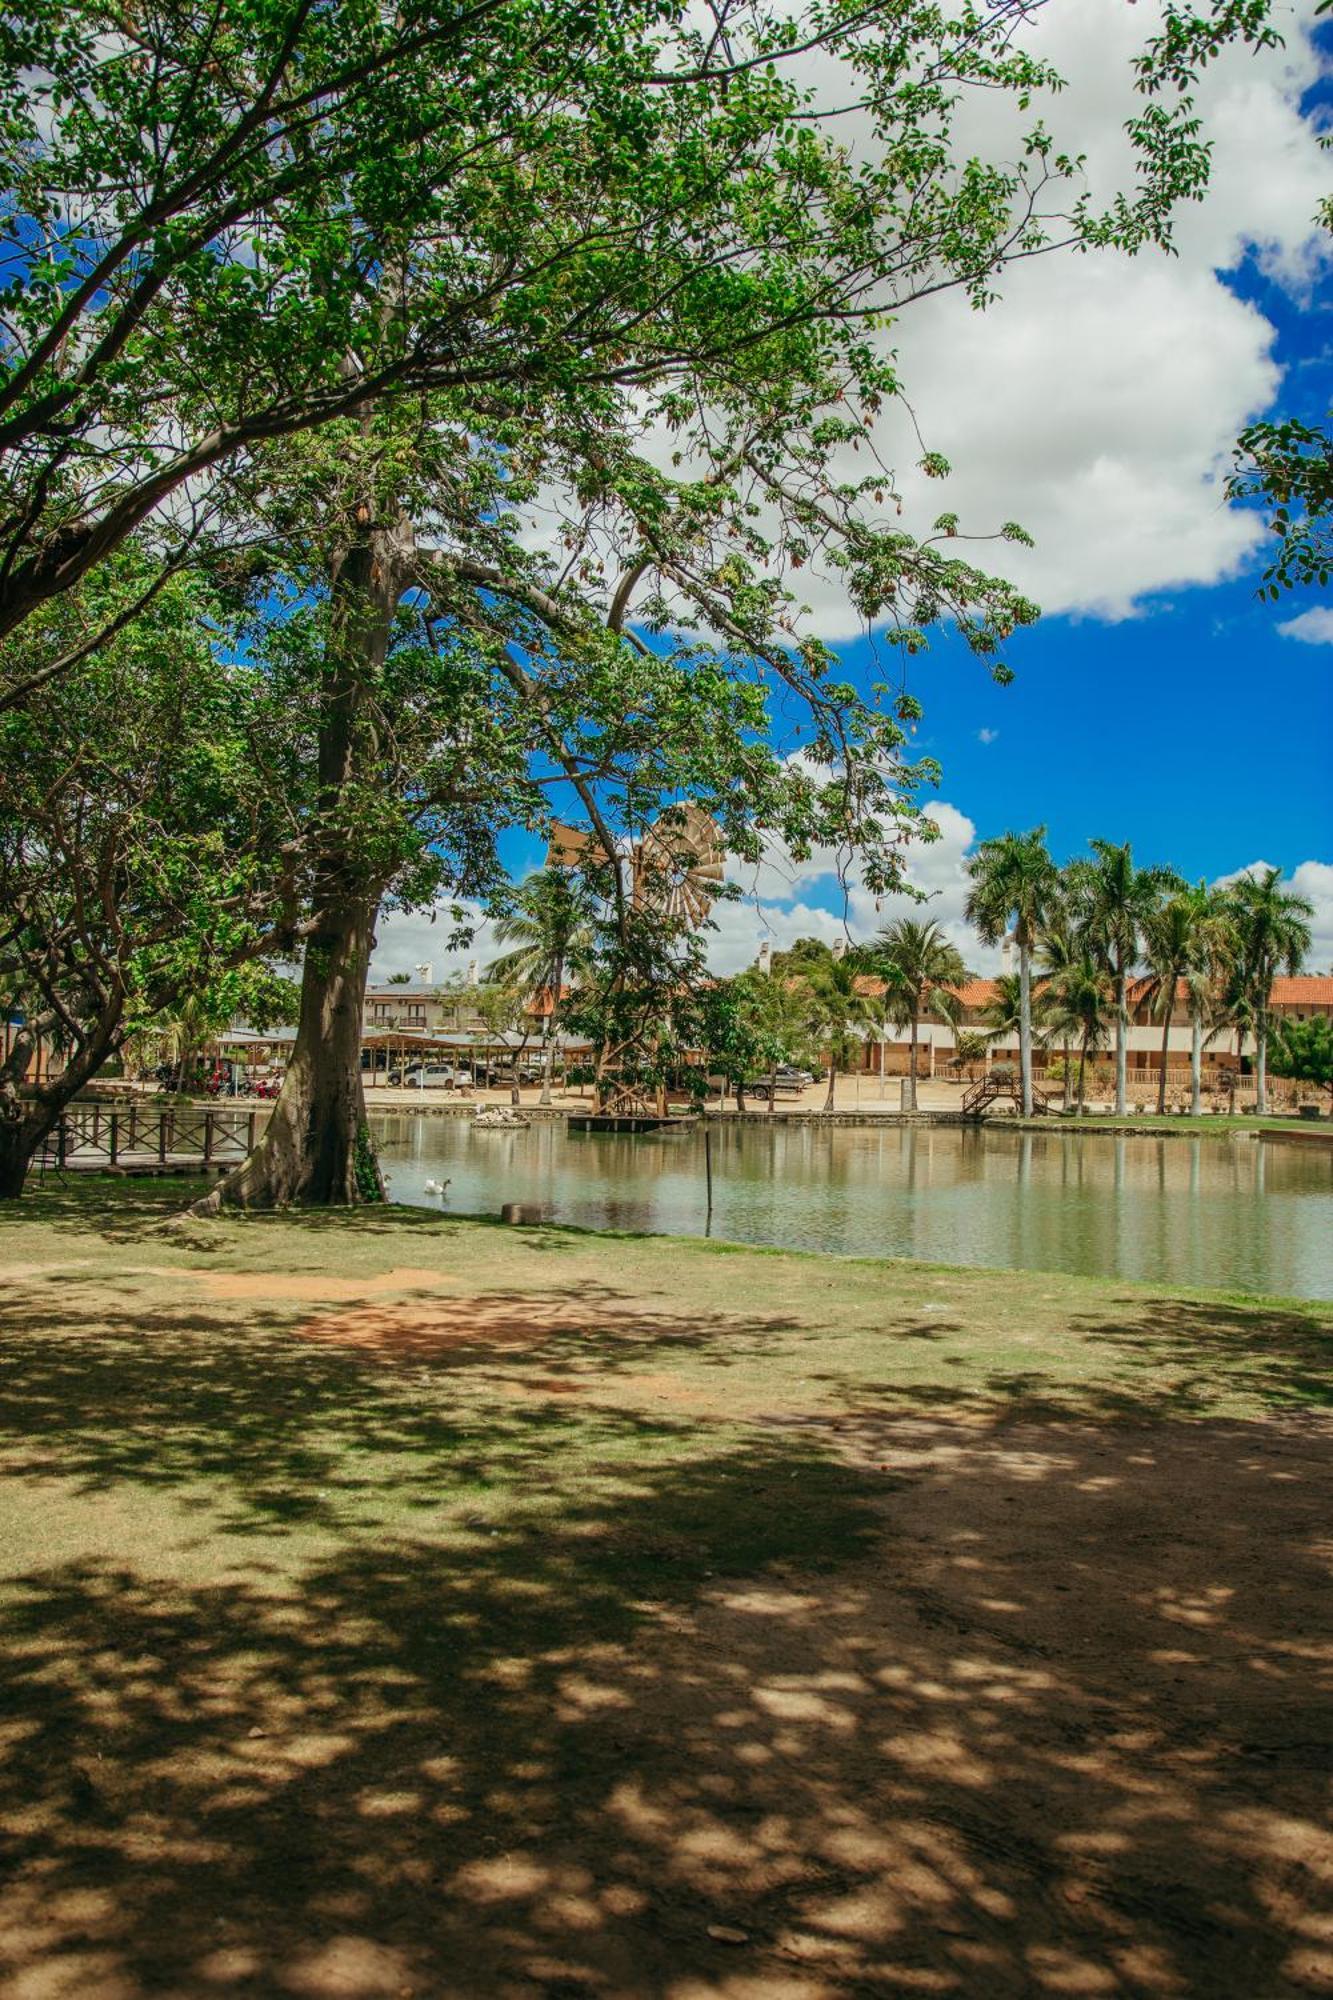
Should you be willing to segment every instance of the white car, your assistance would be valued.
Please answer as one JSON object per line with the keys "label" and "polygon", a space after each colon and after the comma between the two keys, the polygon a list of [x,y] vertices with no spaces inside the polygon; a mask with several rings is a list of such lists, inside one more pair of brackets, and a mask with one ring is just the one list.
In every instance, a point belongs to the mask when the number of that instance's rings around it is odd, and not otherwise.
{"label": "white car", "polygon": [[451,1088],[466,1080],[464,1074],[448,1064],[428,1064],[417,1066],[405,1073],[403,1081],[406,1086],[423,1088],[438,1087]]}

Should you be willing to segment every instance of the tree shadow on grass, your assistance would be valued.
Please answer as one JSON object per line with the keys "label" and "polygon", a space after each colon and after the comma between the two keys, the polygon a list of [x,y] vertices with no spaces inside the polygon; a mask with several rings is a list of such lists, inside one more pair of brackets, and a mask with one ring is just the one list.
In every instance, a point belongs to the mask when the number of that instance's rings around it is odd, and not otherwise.
{"label": "tree shadow on grass", "polygon": [[[0,1967],[43,2000],[301,1996],[782,1996],[1158,1996],[1242,2000],[1319,1992],[1310,1890],[1328,1715],[1317,1703],[1320,1496],[1307,1460],[1270,1449],[1263,1426],[1041,1424],[959,1425],[927,1398],[869,1411],[866,1436],[669,1417],[554,1398],[501,1403],[472,1351],[392,1369],[291,1334],[291,1313],[247,1310],[245,1337],[227,1338],[225,1313],[178,1315],[125,1300],[102,1328],[62,1329],[59,1302],[39,1301],[15,1324],[0,1415],[18,1463],[9,1506],[82,1546],[25,1560],[9,1589],[0,1809],[8,1850],[0,1896]],[[618,1350],[649,1355],[683,1338],[679,1321],[623,1306]]]}

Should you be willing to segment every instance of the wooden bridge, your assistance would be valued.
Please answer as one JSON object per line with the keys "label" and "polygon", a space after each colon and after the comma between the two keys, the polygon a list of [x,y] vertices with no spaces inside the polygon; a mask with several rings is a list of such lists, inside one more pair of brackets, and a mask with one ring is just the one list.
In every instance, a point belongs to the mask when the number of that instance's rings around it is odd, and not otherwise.
{"label": "wooden bridge", "polygon": [[[1002,1099],[1013,1103],[1020,1114],[1022,1109],[1022,1095],[1021,1078],[1014,1072],[993,1070],[972,1084],[965,1095],[960,1108],[962,1116],[982,1120],[989,1106]],[[1050,1111],[1049,1097],[1034,1086],[1031,1093],[1033,1114],[1044,1114]]]}
{"label": "wooden bridge", "polygon": [[176,1106],[168,1108],[74,1104],[59,1121],[33,1164],[41,1171],[112,1172],[127,1174],[195,1174],[226,1171],[248,1155],[270,1113],[266,1111]]}

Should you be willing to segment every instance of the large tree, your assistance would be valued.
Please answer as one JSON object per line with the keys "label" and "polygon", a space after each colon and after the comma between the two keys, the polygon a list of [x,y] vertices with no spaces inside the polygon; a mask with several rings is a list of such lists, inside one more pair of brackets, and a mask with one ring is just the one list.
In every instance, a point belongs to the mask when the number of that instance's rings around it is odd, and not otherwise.
{"label": "large tree", "polygon": [[1040,930],[1058,901],[1060,880],[1046,845],[1045,826],[1021,834],[1010,832],[980,844],[968,868],[971,882],[964,911],[985,943],[996,946],[1012,929],[1019,956],[1020,1006],[1019,1027],[1022,1115],[1032,1115],[1032,954]]}
{"label": "large tree", "polygon": [[[1266,36],[1264,0],[1176,6],[1139,63],[1135,190],[1098,213],[1085,194],[1080,162],[1058,156],[1025,105],[1056,81],[1026,50],[1022,31],[1039,0],[997,0],[950,18],[930,0],[809,0],[805,6],[636,0],[590,10],[583,0],[408,0],[396,8],[241,0],[223,9],[177,0],[130,11],[105,0],[34,0],[0,19],[0,136],[10,193],[0,225],[0,636],[82,578],[129,534],[155,519],[168,562],[214,482],[278,440],[392,397],[430,391],[451,402],[466,434],[522,425],[540,408],[632,400],[643,417],[707,368],[817,327],[862,376],[863,320],[958,282],[984,298],[1004,261],[1063,243],[1127,245],[1167,239],[1173,206],[1205,183],[1208,156],[1190,116],[1189,85],[1220,39]],[[1020,115],[993,162],[963,155],[952,139],[959,105],[976,93],[1007,93]],[[824,112],[807,87],[813,55],[827,60],[832,94]],[[849,102],[866,127],[857,149],[840,143]]]}
{"label": "large tree", "polygon": [[[41,705],[0,715],[0,999],[23,1018],[0,1068],[0,1200],[20,1195],[30,1162],[70,1103],[128,1037],[192,1003],[217,1019],[248,1008],[272,981],[261,960],[298,948],[309,906],[302,859],[299,760],[262,683],[220,657],[218,608],[194,580],[174,579],[153,608],[46,690]],[[59,1043],[64,1065],[37,1082],[27,1076],[41,1041]],[[54,624],[73,624],[83,614],[72,596],[46,614]],[[130,568],[134,552],[124,549],[116,560]]]}

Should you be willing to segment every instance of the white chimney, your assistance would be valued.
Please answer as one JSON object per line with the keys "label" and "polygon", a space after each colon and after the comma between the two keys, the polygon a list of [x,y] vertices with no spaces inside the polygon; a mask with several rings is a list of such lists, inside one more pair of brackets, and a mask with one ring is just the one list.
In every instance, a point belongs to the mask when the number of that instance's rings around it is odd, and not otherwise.
{"label": "white chimney", "polygon": [[1003,941],[1001,951],[1001,967],[1002,975],[1010,975],[1013,970],[1014,947],[1012,935],[1006,935]]}
{"label": "white chimney", "polygon": [[469,987],[475,987],[479,985],[479,968],[478,961],[474,959],[468,963],[466,982]]}
{"label": "white chimney", "polygon": [[832,945],[832,956],[835,962],[839,962],[845,957],[848,947],[846,936],[839,936]]}
{"label": "white chimney", "polygon": [[766,973],[770,970],[771,958],[771,946],[769,941],[765,940],[759,947],[757,962],[757,967],[761,972]]}
{"label": "white chimney", "polygon": [[414,968],[418,980],[428,984],[431,978],[432,970],[431,962],[417,964]]}

